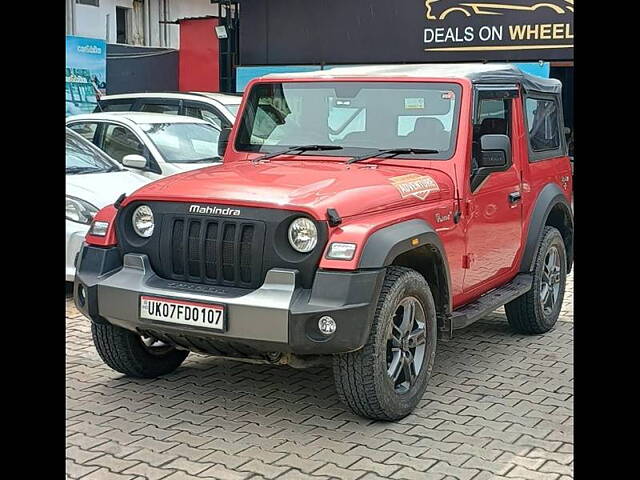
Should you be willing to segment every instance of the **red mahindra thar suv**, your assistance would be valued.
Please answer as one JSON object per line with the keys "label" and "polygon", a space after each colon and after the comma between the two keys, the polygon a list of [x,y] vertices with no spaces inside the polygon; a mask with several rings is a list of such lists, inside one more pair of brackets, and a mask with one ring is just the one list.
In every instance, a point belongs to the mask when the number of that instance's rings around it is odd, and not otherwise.
{"label": "red mahindra thar suv", "polygon": [[98,212],[76,261],[74,296],[77,307],[90,319],[94,343],[102,359],[114,370],[136,377],[156,377],[176,370],[190,352],[301,367],[332,363],[338,395],[355,413],[373,419],[398,420],[412,411],[424,393],[433,367],[437,343],[504,304],[509,324],[520,333],[541,334],[551,330],[557,320],[573,258],[572,177],[564,136],[560,81],[533,77],[508,64],[443,64],[337,68],[313,73],[267,75],[249,83],[235,126],[220,137],[225,164],[170,176],[145,186]]}

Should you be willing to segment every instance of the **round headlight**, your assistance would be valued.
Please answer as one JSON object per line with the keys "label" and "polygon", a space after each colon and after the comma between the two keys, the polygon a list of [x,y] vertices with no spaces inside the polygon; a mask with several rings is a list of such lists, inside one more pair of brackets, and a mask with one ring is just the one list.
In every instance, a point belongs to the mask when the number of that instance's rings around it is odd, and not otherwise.
{"label": "round headlight", "polygon": [[132,219],[133,227],[135,232],[142,237],[148,238],[152,235],[154,228],[154,220],[153,213],[150,207],[144,205],[140,206],[134,211]]}
{"label": "round headlight", "polygon": [[303,253],[307,253],[313,250],[317,243],[317,230],[315,224],[307,218],[301,217],[294,220],[290,225],[288,231],[288,236],[291,246],[297,251]]}

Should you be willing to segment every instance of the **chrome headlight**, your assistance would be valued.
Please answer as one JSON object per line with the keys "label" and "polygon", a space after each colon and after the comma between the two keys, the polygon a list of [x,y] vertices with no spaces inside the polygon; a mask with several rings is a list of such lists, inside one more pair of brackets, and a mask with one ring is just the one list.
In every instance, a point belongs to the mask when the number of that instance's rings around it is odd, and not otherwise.
{"label": "chrome headlight", "polygon": [[150,237],[152,235],[154,228],[154,218],[153,213],[150,207],[146,205],[140,205],[134,212],[132,218],[133,227],[135,232],[140,236],[146,238]]}
{"label": "chrome headlight", "polygon": [[85,201],[75,197],[66,196],[66,219],[79,223],[88,225],[92,222],[93,217],[98,211],[97,207]]}
{"label": "chrome headlight", "polygon": [[291,246],[297,251],[303,253],[307,253],[313,250],[317,243],[318,238],[316,226],[309,218],[299,217],[290,224],[288,231],[288,236]]}

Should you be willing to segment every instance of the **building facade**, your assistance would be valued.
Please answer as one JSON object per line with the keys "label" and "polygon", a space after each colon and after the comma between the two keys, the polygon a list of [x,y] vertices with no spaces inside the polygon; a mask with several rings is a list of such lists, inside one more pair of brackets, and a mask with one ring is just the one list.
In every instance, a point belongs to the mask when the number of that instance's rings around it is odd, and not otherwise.
{"label": "building facade", "polygon": [[180,45],[180,31],[176,21],[182,18],[213,16],[218,15],[218,6],[209,0],[66,0],[66,35],[104,39],[107,43],[179,49]]}

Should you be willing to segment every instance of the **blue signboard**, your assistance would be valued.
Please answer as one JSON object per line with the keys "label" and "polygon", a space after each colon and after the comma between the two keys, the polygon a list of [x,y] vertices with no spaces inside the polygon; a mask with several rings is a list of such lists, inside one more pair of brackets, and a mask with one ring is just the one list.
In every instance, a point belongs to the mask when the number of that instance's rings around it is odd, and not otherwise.
{"label": "blue signboard", "polygon": [[66,36],[66,116],[81,113],[91,112],[95,109],[99,95],[106,93],[106,44],[105,40],[73,36]]}
{"label": "blue signboard", "polygon": [[549,78],[550,70],[550,62],[533,62],[531,63],[516,63],[515,65],[523,71],[531,75],[539,76],[545,78]]}
{"label": "blue signboard", "polygon": [[236,92],[243,92],[247,84],[253,79],[267,74],[276,73],[307,72],[321,70],[321,66],[310,66],[292,65],[290,66],[238,66],[236,70]]}

